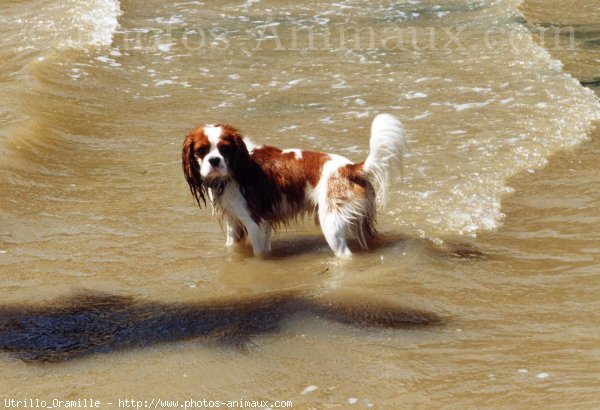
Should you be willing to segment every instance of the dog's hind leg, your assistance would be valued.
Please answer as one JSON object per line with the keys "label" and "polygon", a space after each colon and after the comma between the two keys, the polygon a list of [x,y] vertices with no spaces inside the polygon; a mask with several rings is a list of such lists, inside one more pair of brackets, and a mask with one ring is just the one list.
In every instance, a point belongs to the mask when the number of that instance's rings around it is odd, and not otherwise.
{"label": "dog's hind leg", "polygon": [[319,206],[319,220],[322,231],[328,244],[336,256],[341,257],[350,257],[352,254],[347,244],[347,233],[348,223],[340,214],[334,211],[329,211],[326,206]]}

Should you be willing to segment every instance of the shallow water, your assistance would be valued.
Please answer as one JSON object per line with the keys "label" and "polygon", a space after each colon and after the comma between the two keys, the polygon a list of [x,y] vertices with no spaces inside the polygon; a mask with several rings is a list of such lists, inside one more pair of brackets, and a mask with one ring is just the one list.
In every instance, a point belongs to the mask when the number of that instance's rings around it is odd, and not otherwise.
{"label": "shallow water", "polygon": [[[1,354],[0,396],[9,398],[70,399],[89,397],[107,403],[125,399],[293,400],[295,408],[502,407],[598,407],[597,375],[600,368],[598,301],[600,175],[596,166],[600,134],[594,127],[600,108],[593,84],[600,76],[600,16],[593,2],[524,1],[374,2],[369,5],[353,0],[332,3],[267,1],[205,3],[187,0],[174,3],[97,0],[90,2],[0,1],[1,110],[0,119],[0,290],[4,304],[43,301],[84,289],[165,302],[190,302],[218,297],[242,297],[281,290],[378,295],[445,317],[445,325],[405,330],[362,329],[309,316],[290,320],[281,331],[257,337],[250,352],[194,340],[90,357],[60,365],[27,365],[6,354]],[[229,121],[258,142],[293,148],[309,148],[339,153],[359,162],[366,157],[370,122],[377,112],[391,112],[403,120],[409,136],[409,151],[385,209],[379,216],[380,228],[388,238],[383,247],[356,254],[349,262],[336,262],[318,231],[309,221],[275,237],[273,258],[253,259],[247,251],[227,252],[223,233],[208,211],[195,208],[181,172],[180,151],[183,136],[193,125]]]}

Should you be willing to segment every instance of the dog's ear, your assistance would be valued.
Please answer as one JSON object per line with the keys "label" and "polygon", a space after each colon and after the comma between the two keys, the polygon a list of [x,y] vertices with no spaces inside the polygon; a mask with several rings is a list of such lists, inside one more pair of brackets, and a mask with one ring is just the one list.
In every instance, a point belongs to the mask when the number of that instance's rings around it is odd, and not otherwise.
{"label": "dog's ear", "polygon": [[250,154],[241,134],[237,129],[229,125],[220,125],[223,129],[223,134],[221,138],[220,148],[224,156],[228,161],[228,166],[232,169],[234,177],[238,179],[246,177],[250,160]]}
{"label": "dog's ear", "polygon": [[191,192],[200,208],[203,202],[206,206],[206,201],[205,197],[206,193],[206,187],[204,186],[202,177],[200,173],[200,168],[195,151],[195,143],[201,136],[201,131],[195,130],[189,133],[184,140],[182,152],[182,162],[183,172]]}
{"label": "dog's ear", "polygon": [[236,133],[234,139],[234,143],[236,148],[235,151],[237,155],[237,159],[236,163],[243,167],[245,169],[248,165],[250,161],[250,154],[242,136],[238,133]]}

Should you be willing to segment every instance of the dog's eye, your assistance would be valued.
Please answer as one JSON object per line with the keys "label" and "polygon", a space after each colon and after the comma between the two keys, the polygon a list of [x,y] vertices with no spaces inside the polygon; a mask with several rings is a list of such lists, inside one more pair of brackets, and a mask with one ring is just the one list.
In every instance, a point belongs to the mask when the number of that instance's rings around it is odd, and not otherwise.
{"label": "dog's eye", "polygon": [[226,155],[230,153],[231,153],[232,149],[233,148],[229,145],[223,145],[219,147],[219,151],[220,151],[222,155]]}
{"label": "dog's eye", "polygon": [[201,157],[205,156],[208,152],[209,151],[208,148],[204,147],[202,147],[196,150],[196,155],[200,157]]}

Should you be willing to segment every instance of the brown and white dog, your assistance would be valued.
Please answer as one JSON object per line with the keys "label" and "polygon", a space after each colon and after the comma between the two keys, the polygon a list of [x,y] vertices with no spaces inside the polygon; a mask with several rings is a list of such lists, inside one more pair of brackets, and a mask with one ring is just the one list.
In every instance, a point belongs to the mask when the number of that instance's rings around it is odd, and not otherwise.
{"label": "brown and white dog", "polygon": [[271,251],[270,237],[272,229],[311,213],[316,213],[325,238],[336,256],[346,257],[351,255],[346,236],[349,231],[354,232],[361,247],[367,248],[367,238],[375,237],[376,202],[384,197],[389,178],[399,165],[405,143],[404,133],[400,122],[390,114],[379,114],[372,123],[369,154],[365,162],[355,163],[339,155],[295,149],[281,149],[270,146],[257,146],[241,136],[238,130],[228,125],[208,125],[191,131],[185,138],[182,155],[183,170],[193,196],[200,207],[209,197],[215,213],[226,225],[226,245],[231,246],[249,237],[255,256]]}

